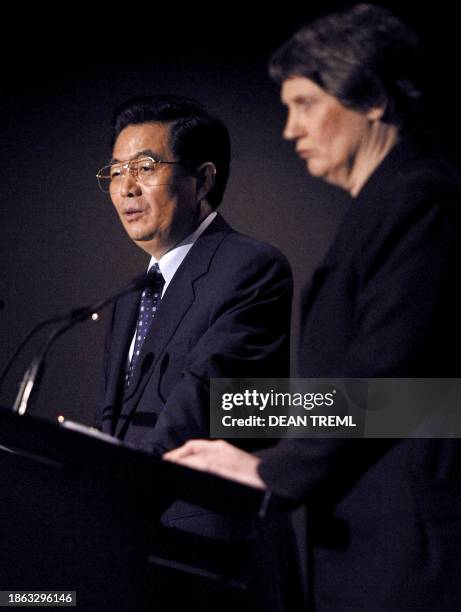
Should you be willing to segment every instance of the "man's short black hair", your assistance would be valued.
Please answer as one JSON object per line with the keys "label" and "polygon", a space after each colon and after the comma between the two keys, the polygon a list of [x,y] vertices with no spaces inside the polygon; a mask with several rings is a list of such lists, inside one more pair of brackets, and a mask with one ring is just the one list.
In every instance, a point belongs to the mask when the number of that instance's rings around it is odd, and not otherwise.
{"label": "man's short black hair", "polygon": [[114,113],[111,144],[113,149],[116,140],[122,130],[128,126],[146,123],[170,123],[170,150],[186,167],[195,168],[206,162],[212,162],[216,168],[216,176],[215,183],[206,198],[213,210],[221,203],[228,178],[230,163],[230,140],[228,130],[221,120],[207,112],[201,104],[191,99],[183,97],[170,95],[156,95],[131,98],[118,108]]}
{"label": "man's short black hair", "polygon": [[375,4],[358,4],[351,7],[319,18],[301,28],[272,55],[269,65],[270,76],[279,84],[292,77],[306,77],[313,81],[328,93],[334,96],[346,107],[363,112],[377,106],[385,106],[384,121],[401,126],[410,117],[421,92],[417,84],[419,79],[419,49],[416,35],[388,9]]}

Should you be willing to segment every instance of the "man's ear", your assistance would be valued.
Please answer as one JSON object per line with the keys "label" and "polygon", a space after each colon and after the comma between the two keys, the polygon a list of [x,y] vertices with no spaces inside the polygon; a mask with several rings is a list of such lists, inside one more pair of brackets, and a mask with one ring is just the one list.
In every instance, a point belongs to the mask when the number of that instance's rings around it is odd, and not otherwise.
{"label": "man's ear", "polygon": [[386,105],[384,103],[383,105],[370,108],[366,113],[366,117],[372,122],[381,120],[384,115],[386,109]]}
{"label": "man's ear", "polygon": [[196,192],[197,202],[199,202],[207,197],[208,194],[214,186],[216,177],[216,166],[211,162],[206,162],[197,167],[197,187]]}

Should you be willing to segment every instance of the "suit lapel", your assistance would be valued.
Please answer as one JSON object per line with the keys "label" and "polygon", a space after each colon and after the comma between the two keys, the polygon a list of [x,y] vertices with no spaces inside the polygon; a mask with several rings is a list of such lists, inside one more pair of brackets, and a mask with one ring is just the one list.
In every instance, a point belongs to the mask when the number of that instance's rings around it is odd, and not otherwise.
{"label": "suit lapel", "polygon": [[207,273],[212,258],[216,250],[226,235],[234,230],[218,215],[203,234],[197,240],[179,267],[167,288],[161,300],[145,341],[131,380],[129,391],[125,396],[122,408],[115,431],[116,437],[123,437],[130,420],[131,414],[135,410],[141,396],[148,381],[180,323],[184,318],[195,300],[194,284],[197,279]]}

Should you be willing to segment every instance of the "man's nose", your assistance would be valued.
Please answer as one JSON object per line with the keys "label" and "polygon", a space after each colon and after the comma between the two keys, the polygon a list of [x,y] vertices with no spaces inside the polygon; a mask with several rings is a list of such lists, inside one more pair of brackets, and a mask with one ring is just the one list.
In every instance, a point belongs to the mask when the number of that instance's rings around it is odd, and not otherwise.
{"label": "man's nose", "polygon": [[134,197],[140,195],[142,192],[141,188],[139,184],[136,180],[131,170],[127,170],[122,177],[121,181],[120,190],[120,194],[124,197]]}

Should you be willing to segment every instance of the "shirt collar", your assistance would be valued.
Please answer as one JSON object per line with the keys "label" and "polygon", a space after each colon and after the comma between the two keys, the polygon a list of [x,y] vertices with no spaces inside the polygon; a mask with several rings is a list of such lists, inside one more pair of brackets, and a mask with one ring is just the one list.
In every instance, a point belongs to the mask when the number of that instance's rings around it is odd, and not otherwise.
{"label": "shirt collar", "polygon": [[217,216],[217,212],[213,211],[208,215],[192,233],[185,238],[177,245],[167,252],[158,260],[152,256],[148,268],[149,269],[156,263],[158,263],[160,270],[165,281],[164,292],[177,270],[193,245],[200,236]]}

